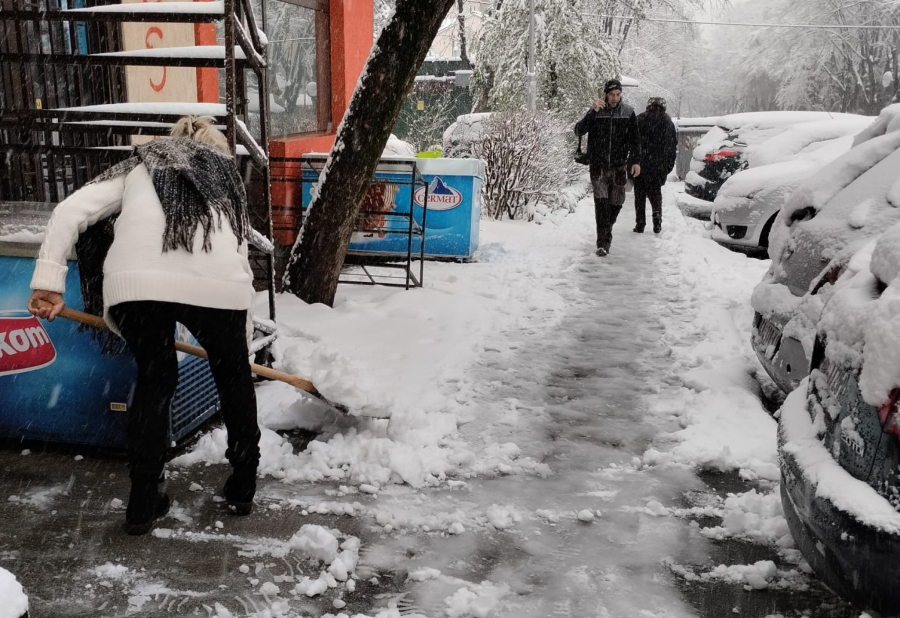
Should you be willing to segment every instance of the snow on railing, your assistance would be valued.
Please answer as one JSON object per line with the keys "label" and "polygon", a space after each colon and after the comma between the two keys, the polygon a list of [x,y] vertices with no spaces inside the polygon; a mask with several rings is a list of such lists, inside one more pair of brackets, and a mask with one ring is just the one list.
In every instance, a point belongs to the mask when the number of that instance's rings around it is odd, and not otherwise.
{"label": "snow on railing", "polygon": [[81,13],[85,14],[102,13],[160,13],[185,14],[224,15],[224,1],[213,1],[211,2],[162,2],[118,4],[75,9],[68,9],[60,12],[65,13]]}
{"label": "snow on railing", "polygon": [[274,254],[274,244],[262,234],[256,230],[252,228],[250,242],[260,250],[267,254]]}
{"label": "snow on railing", "polygon": [[121,103],[57,108],[53,111],[89,112],[119,114],[152,114],[184,116],[191,115],[195,116],[206,115],[220,117],[226,116],[226,108],[225,104],[180,102],[135,102],[131,103]]}
{"label": "snow on railing", "polygon": [[[210,45],[206,46],[174,47],[146,49],[90,54],[91,57],[122,57],[145,58],[184,59],[212,59],[225,60],[225,46]],[[246,55],[241,47],[235,47],[235,58],[239,60],[246,60]]]}

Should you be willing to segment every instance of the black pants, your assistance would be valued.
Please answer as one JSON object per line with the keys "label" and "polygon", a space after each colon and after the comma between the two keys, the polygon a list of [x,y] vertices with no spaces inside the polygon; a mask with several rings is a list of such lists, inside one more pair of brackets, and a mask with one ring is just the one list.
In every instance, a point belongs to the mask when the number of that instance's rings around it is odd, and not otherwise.
{"label": "black pants", "polygon": [[662,217],[662,200],[661,185],[636,181],[634,186],[636,221],[636,227],[642,231],[646,225],[646,202],[648,197],[651,205],[653,226],[656,228],[661,227]]}
{"label": "black pants", "polygon": [[138,368],[137,385],[129,415],[129,449],[130,475],[133,480],[159,478],[162,473],[168,447],[169,409],[178,381],[178,364],[174,345],[176,322],[186,326],[209,355],[210,368],[216,384],[228,437],[226,456],[233,466],[257,466],[260,457],[256,399],[249,365],[246,332],[247,312],[199,307],[175,303],[150,301],[120,303],[110,308],[110,313],[136,360]]}
{"label": "black pants", "polygon": [[612,239],[612,229],[622,208],[622,205],[613,205],[608,200],[594,198],[597,239],[597,249],[604,249],[608,252],[610,250]]}

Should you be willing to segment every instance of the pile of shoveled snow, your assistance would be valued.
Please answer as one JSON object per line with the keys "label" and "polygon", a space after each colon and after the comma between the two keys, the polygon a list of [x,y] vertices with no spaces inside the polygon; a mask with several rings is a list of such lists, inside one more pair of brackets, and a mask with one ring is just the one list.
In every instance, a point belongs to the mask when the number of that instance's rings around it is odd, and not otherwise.
{"label": "pile of shoveled snow", "polygon": [[19,618],[28,612],[28,599],[21,585],[12,573],[0,567],[0,618]]}
{"label": "pile of shoveled snow", "polygon": [[675,420],[678,429],[657,437],[642,458],[644,465],[679,465],[724,471],[739,470],[746,479],[779,479],[776,448],[776,422],[761,405],[755,378],[760,369],[750,342],[753,313],[749,300],[753,288],[766,271],[767,263],[725,250],[705,237],[698,222],[675,219],[667,222],[662,242],[671,245],[656,261],[668,281],[668,293],[676,299],[660,305],[659,311],[665,330],[665,340],[672,352],[672,372],[661,380],[664,386],[659,393],[650,397],[649,408],[657,417]]}
{"label": "pile of shoveled snow", "polygon": [[[550,217],[542,226],[521,222],[481,222],[482,245],[473,264],[426,263],[424,288],[407,291],[383,287],[341,286],[333,308],[305,304],[288,293],[277,297],[279,338],[276,344],[277,368],[310,379],[325,397],[349,406],[351,415],[341,415],[281,383],[264,383],[257,388],[262,435],[260,473],[289,482],[337,481],[378,491],[388,485],[402,483],[417,487],[444,485],[449,479],[522,473],[545,476],[551,473],[548,466],[521,455],[518,445],[500,442],[474,446],[461,439],[457,427],[482,413],[475,404],[474,379],[470,371],[485,350],[501,346],[510,331],[546,329],[558,323],[567,309],[561,289],[567,285],[565,268],[583,255],[583,224],[563,217]],[[172,461],[176,465],[225,462],[226,436],[224,429],[217,429],[202,437],[190,452]],[[299,454],[280,430],[309,429],[321,435]],[[545,244],[541,252],[533,251],[536,236]],[[390,420],[372,420],[366,416],[390,416]]]}
{"label": "pile of shoveled snow", "polygon": [[675,573],[690,582],[708,582],[717,580],[732,583],[742,584],[746,590],[763,590],[768,588],[791,589],[802,591],[808,589],[808,585],[806,575],[795,569],[784,571],[777,568],[774,562],[767,560],[763,560],[750,565],[719,565],[708,571],[699,573],[688,567],[669,562],[670,569]]}

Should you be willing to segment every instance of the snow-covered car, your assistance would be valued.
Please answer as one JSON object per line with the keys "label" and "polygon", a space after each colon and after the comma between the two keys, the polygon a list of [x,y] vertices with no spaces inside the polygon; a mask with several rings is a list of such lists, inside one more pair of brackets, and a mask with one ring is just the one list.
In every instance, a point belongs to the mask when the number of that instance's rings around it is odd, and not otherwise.
{"label": "snow-covered car", "polygon": [[762,144],[749,155],[750,168],[727,179],[718,192],[712,207],[711,218],[713,224],[711,236],[713,240],[730,248],[750,252],[758,252],[767,248],[770,230],[783,203],[799,185],[826,164],[840,156],[852,147],[854,135],[872,123],[871,117],[849,115],[836,120],[807,122],[789,127],[781,134]]}
{"label": "snow-covered car", "polygon": [[472,143],[480,140],[482,134],[484,121],[491,116],[490,112],[467,114],[458,116],[455,122],[448,127],[443,134],[442,141],[443,157],[465,157],[470,156]]}
{"label": "snow-covered car", "polygon": [[752,342],[762,366],[782,390],[789,393],[807,376],[819,317],[839,275],[849,267],[851,256],[870,240],[880,235],[900,219],[900,187],[894,184],[900,174],[900,105],[893,105],[884,109],[878,118],[855,137],[853,148],[822,168],[803,183],[785,203],[772,226],[769,251],[772,261],[768,272],[754,290],[751,301],[755,311]]}
{"label": "snow-covered car", "polygon": [[782,408],[779,438],[783,509],[794,540],[811,566],[828,586],[864,609],[895,617],[900,611],[900,588],[896,587],[900,566],[900,223],[858,251],[850,261],[851,266],[838,280],[819,322],[807,388],[797,388]]}
{"label": "snow-covered car", "polygon": [[690,170],[685,178],[685,191],[691,197],[712,202],[723,184],[729,177],[750,165],[749,157],[753,150],[766,141],[773,138],[792,126],[801,123],[837,119],[844,115],[819,112],[778,111],[741,113],[723,116],[718,119],[715,126],[706,133],[693,151]]}

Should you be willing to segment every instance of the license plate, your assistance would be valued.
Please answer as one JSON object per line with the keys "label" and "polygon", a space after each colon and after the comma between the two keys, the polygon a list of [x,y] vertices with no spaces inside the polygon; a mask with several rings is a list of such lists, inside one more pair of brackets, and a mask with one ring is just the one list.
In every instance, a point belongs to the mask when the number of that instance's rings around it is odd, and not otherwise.
{"label": "license plate", "polygon": [[842,399],[847,389],[850,377],[850,373],[839,366],[839,365],[832,363],[827,357],[823,359],[819,370],[824,374],[828,390],[831,397],[838,401]]}
{"label": "license plate", "polygon": [[757,328],[758,336],[764,349],[767,349],[771,346],[775,346],[779,343],[781,335],[781,330],[770,321],[762,317]]}

